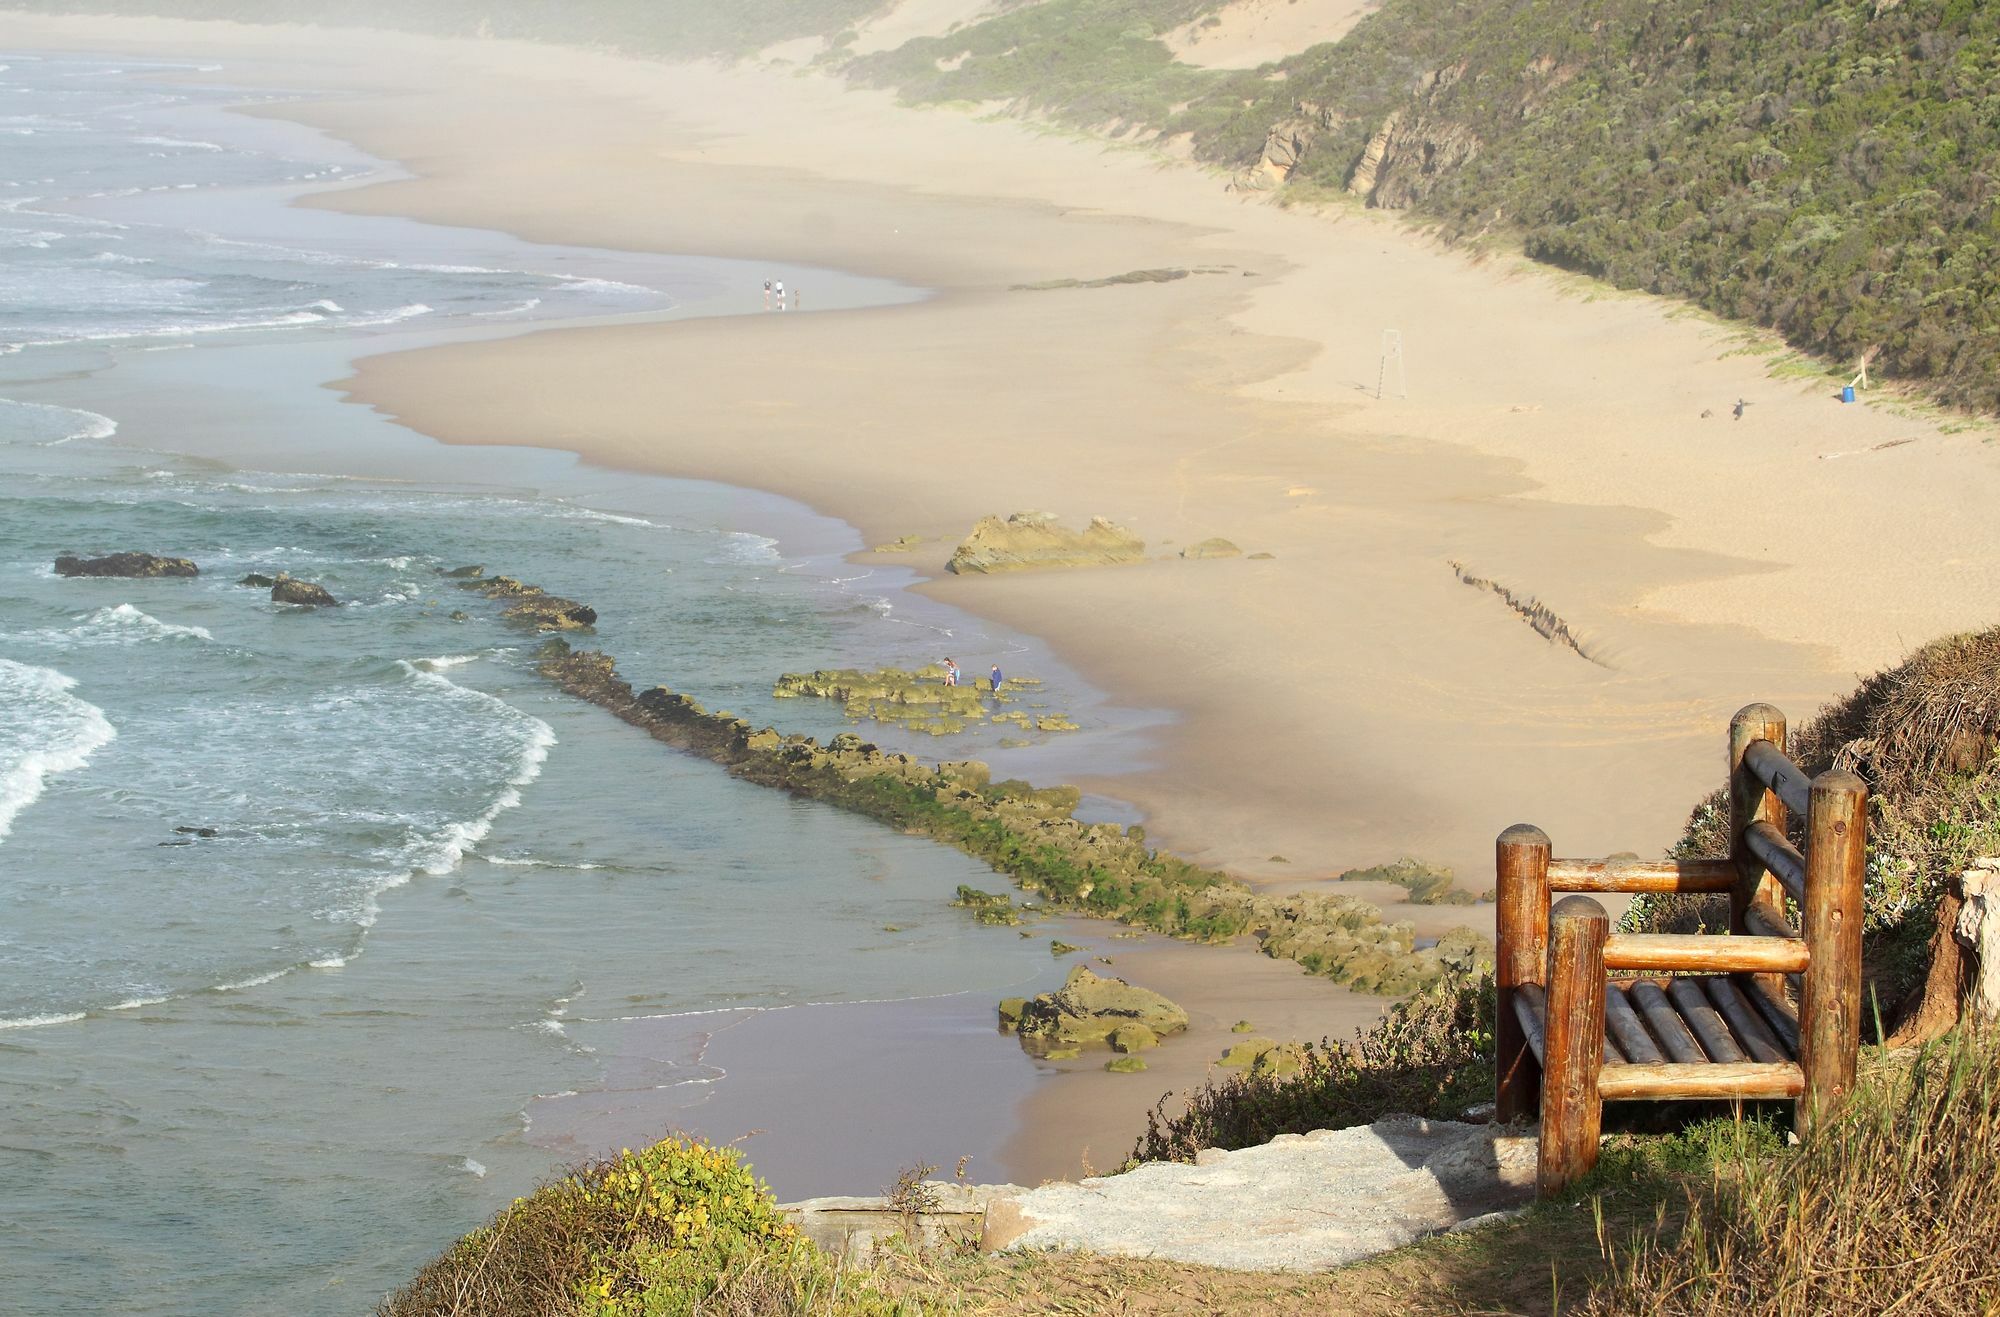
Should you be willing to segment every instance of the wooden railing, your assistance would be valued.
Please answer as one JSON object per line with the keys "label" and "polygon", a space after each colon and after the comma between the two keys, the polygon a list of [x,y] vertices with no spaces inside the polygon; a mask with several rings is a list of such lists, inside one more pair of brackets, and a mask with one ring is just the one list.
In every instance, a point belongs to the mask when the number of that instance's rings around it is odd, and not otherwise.
{"label": "wooden railing", "polygon": [[[1498,1120],[1540,1118],[1540,1188],[1551,1193],[1588,1171],[1596,1161],[1604,1101],[1651,1099],[1790,1099],[1798,1101],[1801,1131],[1809,1131],[1814,1115],[1853,1084],[1859,1033],[1866,788],[1854,775],[1834,769],[1809,779],[1785,754],[1785,717],[1770,705],[1753,704],[1732,719],[1729,740],[1730,857],[1668,861],[1556,859],[1541,829],[1517,824],[1498,838]],[[1605,908],[1585,893],[1728,893],[1729,936],[1613,933]],[[1803,850],[1787,839],[1792,814],[1804,815]]]}

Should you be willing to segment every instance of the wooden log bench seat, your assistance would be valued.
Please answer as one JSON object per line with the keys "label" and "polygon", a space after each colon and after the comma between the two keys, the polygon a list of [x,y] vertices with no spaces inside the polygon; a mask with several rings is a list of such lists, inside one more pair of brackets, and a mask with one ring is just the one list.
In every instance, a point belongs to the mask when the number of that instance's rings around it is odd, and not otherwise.
{"label": "wooden log bench seat", "polygon": [[[1555,859],[1546,833],[1518,824],[1498,838],[1498,1046],[1497,1115],[1502,1121],[1539,1117],[1539,1187],[1555,1193],[1595,1165],[1604,1102],[1626,1100],[1719,1099],[1795,1100],[1803,1133],[1819,1110],[1852,1086],[1858,1049],[1866,789],[1856,777],[1835,769],[1810,780],[1785,754],[1784,715],[1762,703],[1740,711],[1730,725],[1730,857],[1669,861]],[[1615,933],[1596,893],[1727,893],[1731,912],[1728,935]],[[1804,849],[1792,845],[1787,827],[1793,813],[1804,818]]]}

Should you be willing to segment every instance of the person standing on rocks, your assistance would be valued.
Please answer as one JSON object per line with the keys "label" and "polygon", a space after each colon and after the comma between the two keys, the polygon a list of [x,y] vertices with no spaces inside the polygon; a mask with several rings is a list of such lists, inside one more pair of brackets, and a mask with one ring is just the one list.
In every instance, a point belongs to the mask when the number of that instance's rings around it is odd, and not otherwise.
{"label": "person standing on rocks", "polygon": [[959,683],[960,669],[950,657],[946,657],[943,662],[945,670],[944,683],[947,687],[957,687]]}
{"label": "person standing on rocks", "polygon": [[997,663],[991,667],[990,674],[991,691],[996,698],[1000,692],[1004,679],[1002,671]]}

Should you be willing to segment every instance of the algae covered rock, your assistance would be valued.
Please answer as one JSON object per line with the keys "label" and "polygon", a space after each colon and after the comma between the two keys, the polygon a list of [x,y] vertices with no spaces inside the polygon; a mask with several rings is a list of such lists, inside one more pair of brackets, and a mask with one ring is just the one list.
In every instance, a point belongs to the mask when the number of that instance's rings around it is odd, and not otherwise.
{"label": "algae covered rock", "polygon": [[1004,519],[992,515],[979,521],[947,562],[947,570],[956,574],[977,574],[1026,569],[1068,568],[1136,563],[1143,559],[1145,543],[1126,529],[1101,517],[1094,517],[1083,531],[1072,531],[1059,524],[1053,513],[1019,512]]}
{"label": "algae covered rock", "polygon": [[318,584],[296,579],[282,573],[271,584],[270,599],[277,603],[312,608],[337,606],[338,602],[330,592]]}
{"label": "algae covered rock", "polygon": [[887,554],[911,552],[921,544],[921,537],[911,534],[905,534],[892,541],[874,546],[871,552]]}
{"label": "algae covered rock", "polygon": [[1242,555],[1242,550],[1229,540],[1218,537],[1211,537],[1181,549],[1180,558],[1193,560],[1234,558]]}
{"label": "algae covered rock", "polygon": [[988,925],[1011,926],[1021,924],[1021,917],[1011,897],[1001,894],[990,893],[964,885],[960,885],[951,904],[972,911],[977,922]]}
{"label": "algae covered rock", "polygon": [[1476,898],[1471,893],[1455,887],[1453,871],[1449,867],[1432,865],[1407,856],[1388,864],[1348,870],[1337,876],[1340,882],[1388,882],[1405,888],[1412,904],[1443,904],[1456,905],[1473,904]]}
{"label": "algae covered rock", "polygon": [[1111,1073],[1136,1073],[1145,1071],[1148,1067],[1146,1061],[1140,1057],[1127,1055],[1113,1058],[1105,1064],[1104,1069]]}
{"label": "algae covered rock", "polygon": [[165,557],[144,552],[126,551],[95,558],[86,558],[74,555],[60,555],[54,561],[54,571],[62,577],[95,577],[145,579],[167,577],[194,577],[199,575],[199,567],[187,558]]}
{"label": "algae covered rock", "polygon": [[1007,998],[998,1003],[998,1019],[1000,1027],[1003,1031],[1010,1031],[1018,1026],[1025,1003],[1025,998]]}
{"label": "algae covered rock", "polygon": [[[1018,1029],[1025,1047],[1046,1054],[1048,1049],[1109,1042],[1114,1033],[1137,1026],[1153,1036],[1156,1043],[1160,1036],[1185,1030],[1189,1022],[1185,1010],[1158,993],[1115,978],[1099,976],[1085,965],[1073,968],[1061,989],[1029,999],[1023,1006]],[[1127,1034],[1128,1041],[1137,1041],[1139,1034]]]}
{"label": "algae covered rock", "polygon": [[1107,1041],[1113,1050],[1122,1053],[1132,1053],[1159,1046],[1160,1039],[1153,1029],[1144,1024],[1134,1023],[1120,1026],[1109,1035]]}

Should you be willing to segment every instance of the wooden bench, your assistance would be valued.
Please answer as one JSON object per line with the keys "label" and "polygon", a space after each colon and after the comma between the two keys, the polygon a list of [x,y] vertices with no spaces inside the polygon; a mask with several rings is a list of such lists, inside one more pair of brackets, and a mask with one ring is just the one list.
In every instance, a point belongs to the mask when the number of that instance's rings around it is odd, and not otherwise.
{"label": "wooden bench", "polygon": [[[1669,861],[1554,859],[1548,835],[1529,824],[1511,827],[1496,842],[1498,912],[1497,1119],[1540,1118],[1538,1187],[1553,1193],[1591,1169],[1596,1160],[1604,1101],[1676,1099],[1792,1099],[1803,1136],[1818,1111],[1853,1085],[1860,1023],[1862,903],[1866,830],[1866,787],[1850,773],[1833,769],[1810,780],[1785,754],[1785,717],[1770,705],[1754,704],[1737,713],[1729,728],[1730,857]],[[1604,906],[1585,893],[1728,893],[1729,936],[1613,933]],[[1787,840],[1787,822],[1792,813],[1804,816],[1804,852]]]}

